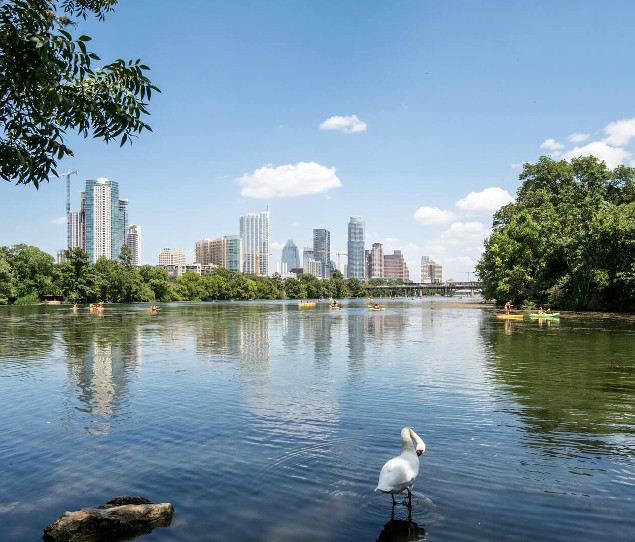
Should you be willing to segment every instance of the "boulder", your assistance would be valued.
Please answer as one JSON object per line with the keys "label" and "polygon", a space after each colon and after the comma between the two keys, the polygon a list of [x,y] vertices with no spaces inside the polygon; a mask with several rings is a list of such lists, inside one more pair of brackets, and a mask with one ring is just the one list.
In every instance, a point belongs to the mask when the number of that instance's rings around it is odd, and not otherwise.
{"label": "boulder", "polygon": [[133,497],[125,496],[116,498],[96,508],[88,507],[72,512],[66,512],[55,521],[44,529],[43,539],[48,542],[102,542],[118,540],[124,540],[150,533],[156,527],[166,527],[170,525],[174,509],[170,503],[160,503],[156,504],[142,497]]}

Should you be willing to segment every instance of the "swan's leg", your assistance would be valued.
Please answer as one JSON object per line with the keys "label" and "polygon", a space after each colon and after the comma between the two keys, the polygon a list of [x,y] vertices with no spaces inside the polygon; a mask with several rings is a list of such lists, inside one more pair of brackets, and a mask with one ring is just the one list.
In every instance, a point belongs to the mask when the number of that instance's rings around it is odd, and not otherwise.
{"label": "swan's leg", "polygon": [[394,507],[396,503],[395,498],[393,493],[391,493],[393,507]]}
{"label": "swan's leg", "polygon": [[412,490],[408,489],[408,507],[410,510],[411,506],[411,491]]}

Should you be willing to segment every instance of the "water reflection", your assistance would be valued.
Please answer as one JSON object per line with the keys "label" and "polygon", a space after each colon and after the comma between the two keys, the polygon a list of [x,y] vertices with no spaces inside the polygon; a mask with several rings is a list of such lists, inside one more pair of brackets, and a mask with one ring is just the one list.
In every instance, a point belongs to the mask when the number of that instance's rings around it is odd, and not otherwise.
{"label": "water reflection", "polygon": [[426,530],[417,523],[412,521],[411,512],[411,508],[408,508],[408,515],[407,519],[394,519],[395,506],[393,503],[391,518],[384,526],[377,539],[377,542],[415,542],[425,540],[426,535],[428,534]]}
{"label": "water reflection", "polygon": [[596,332],[599,323],[592,315],[582,316],[570,315],[556,325],[542,324],[535,320],[514,322],[513,332],[491,321],[485,322],[481,328],[482,337],[491,346],[493,353],[488,362],[490,377],[500,391],[514,400],[501,407],[517,416],[522,422],[521,428],[526,432],[524,442],[532,446],[540,446],[547,455],[560,454],[586,454],[603,447],[606,452],[619,455],[632,455],[635,451],[635,443],[626,444],[619,434],[632,435],[635,425],[632,397],[635,390],[635,373],[611,370],[616,362],[625,361],[625,353],[633,349],[634,325],[627,319],[607,327],[607,322],[602,322],[603,333]]}

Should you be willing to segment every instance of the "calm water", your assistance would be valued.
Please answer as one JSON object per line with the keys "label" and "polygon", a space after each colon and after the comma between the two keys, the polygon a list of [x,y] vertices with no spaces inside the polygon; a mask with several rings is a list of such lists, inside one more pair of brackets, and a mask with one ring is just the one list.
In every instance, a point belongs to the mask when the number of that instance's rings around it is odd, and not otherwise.
{"label": "calm water", "polygon": [[[301,309],[294,303],[164,304],[156,316],[136,305],[108,306],[103,317],[81,310],[77,315],[62,307],[0,308],[0,541],[36,541],[44,527],[65,511],[100,504],[117,495],[139,495],[175,505],[173,524],[142,538],[149,541],[238,540],[270,541],[427,540],[635,540],[635,319],[567,314],[559,322],[501,321],[488,308],[465,308],[460,301],[423,299],[386,302],[386,312],[368,311],[361,302],[344,302],[342,310]],[[406,525],[407,509],[397,505],[391,525],[391,497],[373,492],[382,463],[400,452],[400,429],[409,424],[428,444],[414,490],[410,538],[396,537]]]}

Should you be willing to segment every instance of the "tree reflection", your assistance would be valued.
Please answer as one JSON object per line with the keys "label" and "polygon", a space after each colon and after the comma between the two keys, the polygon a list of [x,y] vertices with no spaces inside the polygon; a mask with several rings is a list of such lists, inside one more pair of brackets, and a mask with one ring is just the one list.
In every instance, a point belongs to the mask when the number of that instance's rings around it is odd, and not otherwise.
{"label": "tree reflection", "polygon": [[[632,454],[635,450],[635,444],[613,443],[611,437],[618,434],[631,435],[633,428],[632,398],[635,391],[635,372],[614,370],[632,351],[632,333],[627,322],[617,323],[600,322],[590,317],[572,316],[558,326],[541,328],[534,322],[517,326],[514,333],[508,334],[502,326],[486,324],[480,329],[485,341],[491,346],[492,354],[489,358],[490,375],[500,391],[514,398],[516,406],[506,407],[522,420],[524,430],[532,436],[525,439],[528,443],[546,448],[550,454],[569,453],[570,447],[577,448],[578,452],[603,447],[616,454]],[[591,436],[609,437],[600,439]]]}

